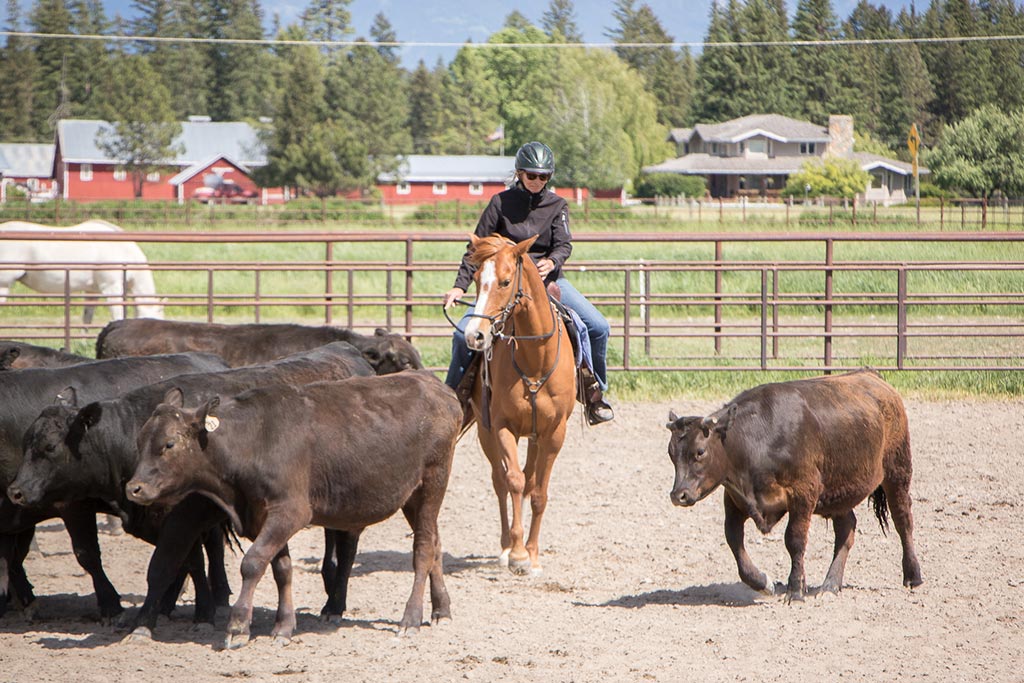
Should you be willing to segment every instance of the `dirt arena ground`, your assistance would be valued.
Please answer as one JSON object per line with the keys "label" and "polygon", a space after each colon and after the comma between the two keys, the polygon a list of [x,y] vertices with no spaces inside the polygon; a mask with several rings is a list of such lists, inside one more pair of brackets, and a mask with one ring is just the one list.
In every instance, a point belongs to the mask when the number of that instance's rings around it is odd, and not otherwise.
{"label": "dirt arena ground", "polygon": [[[441,521],[446,580],[452,601],[453,621],[400,639],[395,629],[411,587],[411,539],[402,516],[366,530],[350,586],[349,611],[341,628],[317,620],[324,598],[318,571],[323,539],[319,529],[303,530],[291,543],[299,620],[295,639],[283,648],[269,638],[277,598],[269,572],[260,583],[251,644],[238,651],[220,651],[226,614],[219,615],[216,630],[193,630],[190,590],[171,621],[162,621],[151,643],[121,643],[124,633],[98,623],[90,582],[74,561],[66,535],[58,523],[42,528],[27,567],[39,598],[34,620],[13,612],[0,620],[0,681],[286,681],[765,681],[1024,681],[1024,401],[908,402],[915,467],[913,488],[917,547],[926,583],[912,591],[901,586],[900,547],[894,531],[884,537],[866,503],[858,507],[859,531],[841,595],[812,596],[797,605],[757,594],[742,585],[723,537],[720,492],[690,509],[674,508],[667,497],[673,476],[667,454],[666,413],[704,414],[722,403],[677,401],[619,405],[615,422],[585,430],[575,415],[568,442],[557,463],[542,538],[543,577],[520,578],[495,565],[499,525],[486,462],[472,433],[461,441]],[[106,568],[130,609],[142,603],[149,547],[128,536],[101,535]],[[782,535],[783,522],[767,537],[747,525],[748,545],[756,562],[777,579],[789,573]],[[823,521],[813,523],[807,566],[811,590],[822,582],[831,554],[831,528]],[[237,592],[239,556],[229,555],[229,576]]]}

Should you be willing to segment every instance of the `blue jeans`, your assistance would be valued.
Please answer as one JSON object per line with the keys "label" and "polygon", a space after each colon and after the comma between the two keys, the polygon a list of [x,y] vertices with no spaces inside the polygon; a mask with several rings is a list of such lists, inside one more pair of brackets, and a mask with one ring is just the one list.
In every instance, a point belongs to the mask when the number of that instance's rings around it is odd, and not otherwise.
{"label": "blue jeans", "polygon": [[[586,333],[590,340],[595,376],[603,391],[608,389],[607,376],[607,345],[610,334],[610,325],[601,313],[564,277],[558,277],[557,283],[561,291],[561,302],[576,312],[585,324],[587,330],[580,330],[581,334]],[[469,308],[457,325],[452,342],[452,357],[445,383],[453,388],[457,387],[464,374],[473,356],[466,343],[464,333],[474,309]]]}

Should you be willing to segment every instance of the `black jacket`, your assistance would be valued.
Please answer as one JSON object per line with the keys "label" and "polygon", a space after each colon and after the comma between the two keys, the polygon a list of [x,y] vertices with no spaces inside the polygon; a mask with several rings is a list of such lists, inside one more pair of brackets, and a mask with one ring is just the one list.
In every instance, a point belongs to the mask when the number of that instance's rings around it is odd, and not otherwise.
{"label": "black jacket", "polygon": [[[519,184],[516,186],[494,195],[481,215],[475,231],[475,236],[482,237],[497,233],[517,243],[536,235],[540,235],[528,252],[535,262],[542,257],[551,259],[555,267],[545,281],[553,281],[559,277],[562,266],[570,256],[572,250],[567,201],[547,189],[534,196]],[[462,260],[454,286],[468,292],[476,267],[468,261],[469,248]]]}

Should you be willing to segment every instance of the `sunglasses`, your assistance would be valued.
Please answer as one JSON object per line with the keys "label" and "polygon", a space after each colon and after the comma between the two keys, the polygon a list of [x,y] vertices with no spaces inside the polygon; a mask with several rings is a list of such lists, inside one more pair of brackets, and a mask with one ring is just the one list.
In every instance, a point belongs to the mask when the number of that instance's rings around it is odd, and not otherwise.
{"label": "sunglasses", "polygon": [[527,172],[523,172],[527,180],[533,181],[536,180],[548,181],[550,177],[550,174],[539,174]]}

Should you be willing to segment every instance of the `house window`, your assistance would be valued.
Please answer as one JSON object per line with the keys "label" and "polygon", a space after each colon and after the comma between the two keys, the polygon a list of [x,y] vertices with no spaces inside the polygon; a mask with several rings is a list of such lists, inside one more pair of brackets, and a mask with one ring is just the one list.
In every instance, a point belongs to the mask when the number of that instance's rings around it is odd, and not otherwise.
{"label": "house window", "polygon": [[800,154],[805,155],[811,155],[816,154],[816,143],[812,142],[807,142],[803,143],[800,143]]}
{"label": "house window", "polygon": [[113,179],[116,181],[126,181],[127,177],[126,169],[122,166],[119,166],[114,168],[113,175]]}
{"label": "house window", "polygon": [[407,195],[411,193],[411,185],[407,182],[399,182],[396,186],[396,194],[401,195]]}
{"label": "house window", "polygon": [[767,150],[766,140],[760,139],[762,140],[752,140],[749,142],[748,149],[750,153],[757,154],[765,154]]}
{"label": "house window", "polygon": [[719,153],[719,143],[712,143],[711,146],[711,154],[714,155],[718,155]]}
{"label": "house window", "polygon": [[88,163],[83,163],[80,167],[80,181],[91,181],[93,176],[93,172],[92,165]]}
{"label": "house window", "polygon": [[160,174],[157,170],[157,172],[152,172],[147,174],[146,179],[148,182],[160,182]]}
{"label": "house window", "polygon": [[470,195],[483,195],[483,187],[482,183],[477,182],[469,183],[469,191]]}
{"label": "house window", "polygon": [[447,184],[444,182],[434,182],[432,191],[434,195],[443,195],[447,194]]}

